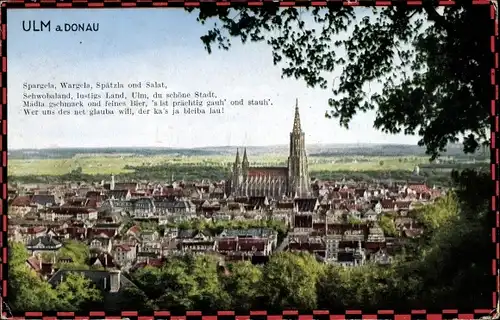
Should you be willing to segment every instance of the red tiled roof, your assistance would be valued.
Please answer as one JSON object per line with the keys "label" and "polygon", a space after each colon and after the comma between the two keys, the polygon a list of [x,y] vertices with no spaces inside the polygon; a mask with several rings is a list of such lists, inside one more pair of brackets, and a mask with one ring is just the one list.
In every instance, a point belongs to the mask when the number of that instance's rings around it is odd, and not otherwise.
{"label": "red tiled roof", "polygon": [[157,267],[161,267],[163,265],[163,261],[160,259],[149,259],[149,261],[145,264],[148,266]]}
{"label": "red tiled roof", "polygon": [[218,250],[225,251],[236,251],[238,243],[237,239],[236,238],[234,239],[223,239],[218,241]]}
{"label": "red tiled roof", "polygon": [[390,209],[394,208],[395,202],[391,200],[381,200],[381,204],[382,208],[386,209]]}
{"label": "red tiled roof", "polygon": [[148,260],[150,261],[145,262],[141,262],[134,265],[133,269],[138,269],[143,268],[147,266],[156,267],[160,267],[163,265],[163,261],[160,259],[156,259],[152,258]]}
{"label": "red tiled roof", "polygon": [[265,239],[238,239],[239,252],[240,251],[262,251],[265,249],[266,241]]}
{"label": "red tiled roof", "polygon": [[90,198],[86,200],[85,206],[88,208],[97,208],[98,206],[98,199],[96,198]]}
{"label": "red tiled roof", "polygon": [[31,197],[27,196],[18,196],[12,201],[11,206],[29,206],[31,203]]}
{"label": "red tiled roof", "polygon": [[42,226],[35,226],[37,227],[33,227],[27,228],[26,234],[35,234],[43,232],[47,230],[47,228]]}
{"label": "red tiled roof", "polygon": [[368,250],[376,251],[382,248],[384,248],[386,247],[386,243],[384,242],[365,242],[365,248]]}
{"label": "red tiled roof", "polygon": [[424,193],[429,192],[429,188],[424,184],[417,184],[413,185],[410,185],[408,188],[418,193]]}
{"label": "red tiled roof", "polygon": [[140,233],[140,227],[136,225],[134,226],[133,226],[127,230],[127,233],[132,233],[136,234]]}
{"label": "red tiled roof", "polygon": [[34,269],[34,270],[38,272],[41,271],[40,264],[41,261],[37,259],[38,258],[31,256],[33,257],[29,257],[26,262],[28,263],[30,267]]}
{"label": "red tiled roof", "polygon": [[116,234],[116,230],[112,229],[101,229],[95,230],[97,229],[91,229],[90,231],[92,239],[93,238],[111,238],[115,236]]}

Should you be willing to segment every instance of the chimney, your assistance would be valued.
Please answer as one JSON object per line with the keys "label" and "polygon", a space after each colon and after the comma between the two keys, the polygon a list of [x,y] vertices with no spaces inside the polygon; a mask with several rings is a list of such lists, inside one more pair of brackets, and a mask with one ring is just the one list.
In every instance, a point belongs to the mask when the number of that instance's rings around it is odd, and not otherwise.
{"label": "chimney", "polygon": [[113,270],[109,272],[110,276],[110,292],[118,292],[120,289],[120,271],[118,270]]}
{"label": "chimney", "polygon": [[105,276],[103,279],[103,289],[106,290],[107,288],[107,279]]}
{"label": "chimney", "polygon": [[104,257],[104,267],[107,268],[108,264],[108,256],[105,252]]}

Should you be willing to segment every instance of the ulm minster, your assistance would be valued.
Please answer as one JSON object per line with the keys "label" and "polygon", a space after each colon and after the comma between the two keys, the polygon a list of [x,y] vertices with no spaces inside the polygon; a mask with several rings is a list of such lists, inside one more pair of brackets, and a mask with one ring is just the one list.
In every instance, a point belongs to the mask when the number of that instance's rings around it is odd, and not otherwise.
{"label": "ulm minster", "polygon": [[272,198],[289,197],[307,197],[311,196],[311,192],[304,133],[301,128],[298,100],[296,101],[295,114],[292,132],[290,134],[290,149],[287,163],[288,167],[250,167],[246,147],[243,152],[243,160],[240,160],[239,150],[237,150],[231,177],[227,183],[227,188],[232,195],[243,196],[264,196]]}

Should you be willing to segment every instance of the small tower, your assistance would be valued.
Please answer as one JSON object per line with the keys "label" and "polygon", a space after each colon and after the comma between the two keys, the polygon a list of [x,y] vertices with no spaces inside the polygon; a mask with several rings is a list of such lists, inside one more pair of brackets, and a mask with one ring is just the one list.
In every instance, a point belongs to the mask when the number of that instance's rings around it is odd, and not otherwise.
{"label": "small tower", "polygon": [[110,190],[114,190],[115,188],[115,179],[114,175],[111,175],[111,177]]}
{"label": "small tower", "polygon": [[241,163],[239,153],[239,149],[237,149],[235,161],[233,164],[232,177],[231,182],[232,184],[231,189],[233,193],[238,189],[240,185],[241,167]]}
{"label": "small tower", "polygon": [[246,179],[247,175],[248,177],[249,166],[249,162],[247,156],[247,151],[245,147],[244,151],[242,163],[242,172],[243,179]]}

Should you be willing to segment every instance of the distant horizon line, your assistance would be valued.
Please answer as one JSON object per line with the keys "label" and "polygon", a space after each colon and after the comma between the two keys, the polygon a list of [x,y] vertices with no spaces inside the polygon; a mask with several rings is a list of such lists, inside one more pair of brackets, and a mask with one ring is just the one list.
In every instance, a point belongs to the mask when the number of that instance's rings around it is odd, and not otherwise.
{"label": "distant horizon line", "polygon": [[[180,150],[194,150],[199,149],[222,148],[259,148],[282,147],[288,147],[288,144],[275,144],[271,145],[215,145],[191,147],[171,147],[149,146],[94,146],[96,147],[88,146],[84,147],[74,146],[69,146],[59,147],[55,146],[51,147],[29,148],[8,148],[7,151],[20,151],[43,150],[57,150],[80,149],[84,150],[87,149],[135,149]],[[416,144],[392,143],[388,142],[386,143],[325,143],[307,144],[308,147],[313,146],[321,147],[322,146],[392,146],[407,146],[420,148],[424,148],[423,146],[419,146]],[[449,144],[452,145],[459,145],[457,144]]]}

